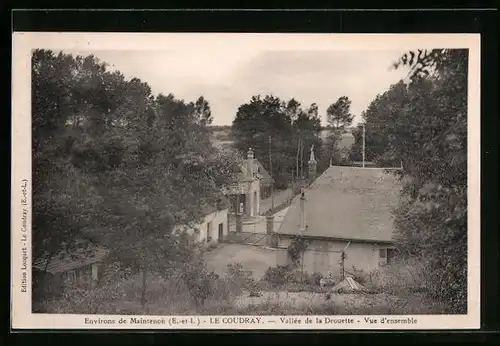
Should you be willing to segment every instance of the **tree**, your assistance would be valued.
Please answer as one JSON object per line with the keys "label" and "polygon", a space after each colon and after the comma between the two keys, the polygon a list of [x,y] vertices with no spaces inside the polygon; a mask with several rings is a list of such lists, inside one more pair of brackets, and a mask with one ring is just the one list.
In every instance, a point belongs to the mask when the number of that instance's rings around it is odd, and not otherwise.
{"label": "tree", "polygon": [[300,158],[300,165],[297,165],[295,171],[298,177],[304,177],[306,176],[309,149],[314,145],[316,157],[321,158],[323,157],[322,152],[322,142],[320,137],[321,127],[321,121],[318,114],[318,107],[314,102],[309,108],[304,111],[301,108],[298,113],[293,124],[299,146],[297,153]]}
{"label": "tree", "polygon": [[[93,137],[100,134],[113,123],[114,115],[118,113],[118,98],[126,86],[122,74],[105,72],[106,65],[101,63],[93,56],[74,58],[70,55],[62,54],[55,55],[49,50],[35,50],[32,55],[32,117],[33,139],[32,151],[33,173],[33,260],[43,256],[51,257],[62,247],[71,247],[79,228],[79,223],[84,219],[83,214],[77,211],[83,208],[92,208],[97,201],[92,197],[92,184],[95,178],[85,174],[73,163],[96,154],[87,147]],[[93,159],[93,164],[98,165],[100,161]],[[100,118],[94,114],[101,114]]]}
{"label": "tree", "polygon": [[372,153],[385,161],[402,161],[402,170],[398,173],[404,178],[401,203],[395,212],[398,244],[404,252],[416,257],[426,265],[426,287],[434,297],[449,303],[454,312],[465,313],[467,306],[467,78],[468,50],[454,49],[407,52],[395,66],[405,65],[410,68],[410,82],[407,86],[401,82],[391,87],[389,91],[377,97],[366,112],[365,118],[367,131],[374,139]]}
{"label": "tree", "polygon": [[[303,172],[308,159],[302,155],[302,148],[307,148],[316,143],[316,148],[321,148],[319,134],[320,128],[320,120],[317,114],[317,107],[314,103],[309,109],[303,110],[300,103],[294,99],[284,101],[272,95],[267,95],[263,98],[259,95],[251,97],[250,102],[240,106],[232,125],[232,136],[235,141],[235,146],[243,156],[250,147],[254,150],[255,156],[273,176],[277,188],[286,188],[291,180],[292,176],[296,176],[302,167]],[[269,163],[266,159],[269,155],[270,148],[273,163],[271,172]],[[273,138],[269,149],[269,137]]]}
{"label": "tree", "polygon": [[342,96],[335,102],[330,105],[327,109],[327,119],[330,126],[336,131],[343,131],[352,124],[354,116],[350,112],[351,102],[347,96]]}
{"label": "tree", "polygon": [[[352,133],[354,138],[354,142],[349,153],[349,159],[352,161],[362,161],[362,155],[363,146],[362,148],[363,134],[363,129],[364,123],[360,123],[353,129]],[[363,119],[365,118],[364,111],[361,115]],[[370,161],[370,158],[364,158],[369,161]]]}
{"label": "tree", "polygon": [[176,99],[173,95],[153,97],[149,86],[135,77],[127,82],[119,72],[111,73],[93,57],[84,58],[61,54],[55,57],[51,51],[36,50],[33,55],[33,70],[34,184],[33,261],[41,257],[49,260],[60,248],[75,246],[79,237],[85,237],[107,247],[111,252],[111,258],[136,271],[142,271],[145,285],[146,273],[153,271],[163,272],[185,260],[189,252],[181,236],[173,232],[176,226],[196,224],[207,209],[225,207],[221,188],[233,182],[235,161],[212,148],[208,127],[210,113],[208,102],[201,97],[194,103]]}
{"label": "tree", "polygon": [[325,147],[329,160],[331,159],[334,164],[343,164],[343,159],[338,145],[347,127],[351,126],[354,117],[350,112],[350,108],[351,102],[348,97],[342,96],[335,102],[330,105],[327,109],[327,120],[329,125],[330,131],[325,141]]}
{"label": "tree", "polygon": [[410,103],[407,86],[402,80],[397,83],[390,86],[389,90],[376,96],[376,97],[369,105],[366,111],[361,114],[363,121],[353,132],[355,139],[355,144],[352,149],[358,152],[352,152],[359,160],[361,159],[363,124],[365,125],[365,159],[368,161],[373,161],[383,166],[399,166],[400,162],[400,158],[396,158],[392,159],[387,156],[390,141],[395,138],[402,138],[401,131],[404,131],[402,127],[396,124],[401,124],[405,123],[409,126],[413,123],[413,119],[411,115],[404,115],[405,110],[403,108]]}
{"label": "tree", "polygon": [[194,110],[194,114],[196,118],[201,124],[205,125],[209,125],[211,124],[213,120],[211,112],[210,106],[207,100],[205,100],[203,96],[200,96],[196,101],[194,105],[195,109]]}

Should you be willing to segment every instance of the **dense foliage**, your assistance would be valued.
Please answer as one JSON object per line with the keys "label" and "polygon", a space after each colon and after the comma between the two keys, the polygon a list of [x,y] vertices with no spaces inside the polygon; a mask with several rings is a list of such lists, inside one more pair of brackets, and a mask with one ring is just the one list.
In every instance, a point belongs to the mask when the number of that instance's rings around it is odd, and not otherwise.
{"label": "dense foliage", "polygon": [[[310,148],[314,145],[316,157],[321,158],[321,140],[320,136],[321,126],[317,105],[313,103],[310,107],[304,110],[299,102],[292,98],[287,102],[269,94],[263,98],[259,95],[252,97],[249,102],[240,106],[232,125],[232,133],[236,149],[245,154],[249,147],[254,150],[255,156],[273,176],[277,188],[286,188],[290,182],[299,180],[303,177],[307,179],[307,173]],[[269,158],[269,153],[271,151],[272,169]],[[318,165],[318,170],[322,169]]]}
{"label": "dense foliage", "polygon": [[[374,160],[386,165],[402,165],[401,175],[403,183],[402,201],[395,213],[399,244],[406,254],[417,257],[426,263],[428,288],[435,297],[445,300],[461,313],[465,311],[467,299],[467,84],[468,52],[464,50],[434,50],[428,51],[408,52],[397,64],[406,64],[411,70],[409,83],[399,82],[374,100],[363,115],[366,131],[366,152],[368,160]],[[360,127],[355,136],[359,149]]]}
{"label": "dense foliage", "polygon": [[36,49],[32,58],[33,168],[33,197],[34,209],[33,232],[33,260],[43,257],[49,258],[63,248],[74,246],[77,239],[84,237],[98,242],[111,250],[111,257],[134,269],[144,271],[165,269],[172,261],[184,259],[183,239],[172,232],[175,225],[193,225],[211,208],[223,207],[224,201],[220,188],[234,180],[233,159],[224,156],[212,147],[208,127],[212,120],[209,103],[202,97],[193,102],[176,99],[172,94],[153,96],[149,85],[136,78],[128,80],[118,71],[112,71],[93,56],[83,57]]}

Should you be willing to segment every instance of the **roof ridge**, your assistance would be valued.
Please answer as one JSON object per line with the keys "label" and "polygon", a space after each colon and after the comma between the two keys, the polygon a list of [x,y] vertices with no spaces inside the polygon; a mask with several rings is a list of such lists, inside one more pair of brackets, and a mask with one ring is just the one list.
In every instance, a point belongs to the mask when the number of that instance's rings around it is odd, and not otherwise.
{"label": "roof ridge", "polygon": [[[313,182],[305,189],[307,201],[305,207],[309,228],[305,235],[341,239],[355,239],[359,241],[383,242],[391,240],[394,229],[393,216],[387,207],[397,202],[397,191],[401,186],[391,174],[384,169],[367,169],[345,166],[330,166]],[[298,196],[295,196],[277,232],[283,234],[299,234],[299,225],[300,213],[298,201]],[[376,190],[380,190],[379,194]]]}

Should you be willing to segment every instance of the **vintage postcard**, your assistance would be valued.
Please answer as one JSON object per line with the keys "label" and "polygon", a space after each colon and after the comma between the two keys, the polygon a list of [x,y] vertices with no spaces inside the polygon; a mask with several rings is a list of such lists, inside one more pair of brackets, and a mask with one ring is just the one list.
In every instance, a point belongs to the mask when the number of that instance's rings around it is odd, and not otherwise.
{"label": "vintage postcard", "polygon": [[404,330],[480,328],[480,36],[473,34],[217,34],[14,32],[13,37],[12,107],[11,312],[13,329],[343,329]]}

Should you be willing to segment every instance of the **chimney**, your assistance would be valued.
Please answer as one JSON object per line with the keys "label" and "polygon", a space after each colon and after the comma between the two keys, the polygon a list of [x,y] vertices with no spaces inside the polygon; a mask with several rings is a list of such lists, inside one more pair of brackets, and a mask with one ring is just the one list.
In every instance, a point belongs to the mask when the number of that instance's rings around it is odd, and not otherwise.
{"label": "chimney", "polygon": [[254,175],[254,153],[251,147],[248,151],[247,154],[247,167],[248,177],[252,179],[253,179]]}
{"label": "chimney", "polygon": [[305,201],[306,203],[304,187],[301,188],[300,205],[300,232],[305,232],[307,225],[306,218]]}
{"label": "chimney", "polygon": [[308,175],[309,181],[310,183],[314,181],[316,177],[316,175],[317,161],[315,160],[314,149],[314,145],[312,145],[310,152],[310,158],[308,162]]}

